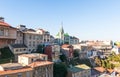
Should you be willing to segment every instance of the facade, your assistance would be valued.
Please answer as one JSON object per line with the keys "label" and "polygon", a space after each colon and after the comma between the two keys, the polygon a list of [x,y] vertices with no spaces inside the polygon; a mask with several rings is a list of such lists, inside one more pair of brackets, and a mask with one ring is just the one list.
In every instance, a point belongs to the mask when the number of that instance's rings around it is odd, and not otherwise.
{"label": "facade", "polygon": [[48,59],[47,55],[35,53],[31,53],[33,54],[23,54],[18,56],[18,63],[22,64],[24,66],[28,65],[38,60],[43,60],[47,61]]}
{"label": "facade", "polygon": [[73,36],[74,37],[70,36],[70,43],[68,44],[79,44],[79,39],[77,37]]}
{"label": "facade", "polygon": [[23,31],[24,35],[24,44],[28,47],[28,51],[31,52],[32,52],[36,51],[37,46],[41,43],[42,43],[43,39],[42,41],[43,37],[43,36],[35,31],[36,30],[30,29],[25,30]]}
{"label": "facade", "polygon": [[29,66],[34,69],[33,72],[33,76],[31,77],[53,77],[53,62],[47,61],[47,55],[35,53],[33,54],[24,54],[19,56],[18,58],[19,58],[18,62],[22,64],[23,66],[27,66],[25,65]]}
{"label": "facade", "polygon": [[90,67],[86,66],[88,65],[83,64],[82,65],[78,65],[74,67],[68,68],[68,72],[67,77],[91,77],[91,71]]}
{"label": "facade", "polygon": [[[24,41],[23,36],[23,32],[18,29],[17,28],[17,33],[16,37],[17,37],[15,41],[15,44],[23,44],[23,39]],[[22,24],[21,26],[23,26]]]}
{"label": "facade", "polygon": [[8,45],[8,44],[12,44],[15,43],[17,30],[15,29],[17,28],[14,28],[5,22],[3,17],[0,17],[0,48],[1,48]]}
{"label": "facade", "polygon": [[15,61],[19,60],[18,59],[18,55],[25,54],[25,53],[29,53],[28,50],[27,46],[23,44],[10,44],[9,46],[10,50],[14,53],[15,57]]}
{"label": "facade", "polygon": [[46,31],[42,29],[38,29],[37,31],[36,29],[36,32],[42,35],[43,35],[43,38],[42,41],[43,39],[42,43],[50,43],[51,41],[51,37],[50,32]]}
{"label": "facade", "polygon": [[53,77],[53,63],[48,61],[37,61],[35,62],[31,63],[33,64],[28,65],[34,69],[33,72],[33,77]]}
{"label": "facade", "polygon": [[17,37],[16,44],[23,44],[27,46],[28,48],[29,53],[32,52],[36,51],[38,45],[42,43],[43,43],[43,35],[37,31],[33,29],[27,29],[25,25],[19,25],[17,28],[17,34],[18,32]]}
{"label": "facade", "polygon": [[68,60],[72,58],[73,58],[73,46],[68,44],[63,44],[62,47],[62,52],[68,59]]}
{"label": "facade", "polygon": [[54,62],[56,62],[60,60],[59,58],[60,54],[60,46],[58,45],[49,45],[45,47],[45,51],[44,52],[47,56],[48,54],[48,59]]}
{"label": "facade", "polygon": [[52,45],[55,41],[55,39],[51,34],[50,38],[50,42]]}

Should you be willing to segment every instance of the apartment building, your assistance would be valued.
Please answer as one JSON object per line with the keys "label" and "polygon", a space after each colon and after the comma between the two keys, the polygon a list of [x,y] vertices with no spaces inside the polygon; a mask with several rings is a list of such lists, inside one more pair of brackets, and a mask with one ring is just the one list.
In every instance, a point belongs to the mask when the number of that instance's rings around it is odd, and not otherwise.
{"label": "apartment building", "polygon": [[48,61],[46,60],[48,60],[48,56],[44,54],[33,53],[31,54],[23,54],[18,56],[18,63],[22,64],[24,66],[28,65],[38,60]]}
{"label": "apartment building", "polygon": [[81,65],[77,65],[73,67],[69,68],[68,67],[68,72],[67,77],[91,77],[91,71],[90,67],[86,66],[88,65],[82,64]]}
{"label": "apartment building", "polygon": [[46,31],[42,29],[37,29],[36,32],[42,35],[43,35],[43,39],[42,43],[50,43],[52,41],[51,38],[50,32]]}
{"label": "apartment building", "polygon": [[68,59],[69,61],[72,57],[73,59],[73,46],[68,44],[63,44],[62,47],[62,52]]}
{"label": "apartment building", "polygon": [[15,43],[17,31],[17,29],[11,26],[7,23],[5,22],[3,17],[0,17],[0,48],[1,48],[8,45],[8,44],[12,44]]}
{"label": "apartment building", "polygon": [[29,53],[28,48],[25,44],[10,44],[9,47],[11,51],[12,51],[15,56],[15,61],[19,60],[18,59],[18,55]]}
{"label": "apartment building", "polygon": [[53,77],[53,62],[47,61],[47,55],[35,53],[31,54],[23,54],[18,56],[18,63],[12,63],[0,64],[0,77]]}
{"label": "apartment building", "polygon": [[35,52],[36,50],[38,45],[41,44],[46,43],[50,43],[54,40],[51,36],[49,32],[42,29],[38,29],[34,30],[35,29],[29,29],[25,27],[27,26],[23,25],[19,25],[17,28],[17,38],[16,43],[23,44],[24,44],[28,47],[28,51],[31,52]]}
{"label": "apartment building", "polygon": [[25,66],[27,66],[25,65],[29,66],[34,69],[33,72],[33,77],[53,77],[53,62],[47,61],[47,55],[35,53],[33,54],[24,54],[19,56],[19,58],[18,62]]}

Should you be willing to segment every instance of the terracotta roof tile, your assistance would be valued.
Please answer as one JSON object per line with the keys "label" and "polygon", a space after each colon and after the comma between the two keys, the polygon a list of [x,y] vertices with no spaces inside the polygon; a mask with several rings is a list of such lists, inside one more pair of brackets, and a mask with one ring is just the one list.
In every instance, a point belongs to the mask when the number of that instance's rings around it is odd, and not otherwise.
{"label": "terracotta roof tile", "polygon": [[100,72],[104,72],[105,70],[105,68],[101,67],[95,67],[94,69]]}
{"label": "terracotta roof tile", "polygon": [[34,62],[28,65],[29,66],[34,68],[35,67],[43,66],[51,64],[53,64],[53,62],[47,61],[37,61],[35,62]]}
{"label": "terracotta roof tile", "polygon": [[0,26],[3,26],[10,27],[10,25],[8,23],[0,21]]}

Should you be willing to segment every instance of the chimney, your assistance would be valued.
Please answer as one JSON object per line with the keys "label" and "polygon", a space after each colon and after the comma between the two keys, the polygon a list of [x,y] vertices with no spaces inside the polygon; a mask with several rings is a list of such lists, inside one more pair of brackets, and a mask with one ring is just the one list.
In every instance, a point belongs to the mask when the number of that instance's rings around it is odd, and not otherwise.
{"label": "chimney", "polygon": [[0,22],[4,22],[4,17],[0,17]]}

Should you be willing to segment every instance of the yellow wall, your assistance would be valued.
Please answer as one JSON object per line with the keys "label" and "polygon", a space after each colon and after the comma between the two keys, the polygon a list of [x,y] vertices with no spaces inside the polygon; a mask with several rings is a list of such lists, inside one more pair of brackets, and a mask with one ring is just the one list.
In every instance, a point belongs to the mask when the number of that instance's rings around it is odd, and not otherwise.
{"label": "yellow wall", "polygon": [[[5,75],[0,76],[1,77],[9,76],[10,77],[18,77],[18,73],[19,74],[23,75],[20,77],[32,77],[33,74],[32,71],[27,72],[17,73]],[[30,76],[27,76],[28,75]]]}

